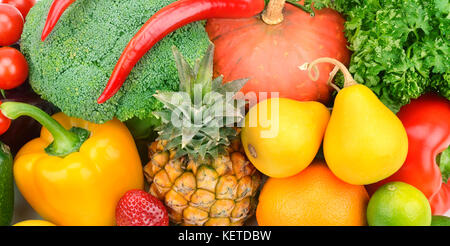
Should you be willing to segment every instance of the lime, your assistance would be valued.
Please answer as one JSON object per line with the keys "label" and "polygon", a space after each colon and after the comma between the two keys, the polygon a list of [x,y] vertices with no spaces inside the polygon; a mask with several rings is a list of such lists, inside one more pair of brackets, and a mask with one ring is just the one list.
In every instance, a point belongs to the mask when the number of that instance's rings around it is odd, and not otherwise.
{"label": "lime", "polygon": [[432,217],[432,221],[431,225],[434,226],[450,226],[450,217],[440,216],[434,216]]}
{"label": "lime", "polygon": [[422,192],[410,185],[402,182],[391,182],[381,187],[374,193],[369,202],[367,210],[367,218],[369,226],[430,226],[432,217],[429,202]]}

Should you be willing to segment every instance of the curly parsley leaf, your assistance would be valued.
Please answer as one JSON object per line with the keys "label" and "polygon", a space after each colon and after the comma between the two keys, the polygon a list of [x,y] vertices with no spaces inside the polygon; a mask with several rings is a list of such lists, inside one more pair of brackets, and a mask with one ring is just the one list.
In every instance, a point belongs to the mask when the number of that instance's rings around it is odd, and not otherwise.
{"label": "curly parsley leaf", "polygon": [[304,5],[318,9],[327,7],[332,8],[342,13],[347,19],[345,26],[350,49],[353,53],[349,68],[356,81],[370,87],[389,108],[395,112],[412,99],[418,97],[427,91],[433,90],[450,100],[450,7],[449,0],[405,0],[401,1],[395,0],[306,0]]}

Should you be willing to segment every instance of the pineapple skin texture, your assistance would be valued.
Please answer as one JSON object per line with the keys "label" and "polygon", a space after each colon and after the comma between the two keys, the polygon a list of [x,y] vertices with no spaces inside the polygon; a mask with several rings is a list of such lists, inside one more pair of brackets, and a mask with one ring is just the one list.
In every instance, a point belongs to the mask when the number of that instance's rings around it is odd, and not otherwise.
{"label": "pineapple skin texture", "polygon": [[210,162],[198,163],[186,157],[174,159],[175,151],[164,151],[165,141],[155,141],[149,147],[150,162],[144,167],[144,174],[150,185],[149,193],[163,201],[168,210],[170,221],[175,224],[187,226],[241,226],[255,211],[257,201],[256,197],[261,183],[261,175],[246,157],[244,150],[239,139],[235,139],[227,150],[228,155],[222,155]]}

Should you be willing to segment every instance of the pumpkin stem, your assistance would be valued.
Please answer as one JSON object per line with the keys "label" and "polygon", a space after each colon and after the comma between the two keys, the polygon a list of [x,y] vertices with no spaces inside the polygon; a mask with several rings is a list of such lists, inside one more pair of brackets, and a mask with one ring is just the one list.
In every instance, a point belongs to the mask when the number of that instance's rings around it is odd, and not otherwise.
{"label": "pumpkin stem", "polygon": [[[308,64],[309,63],[307,63],[299,67],[299,69],[304,70],[308,70],[308,75],[313,81],[317,81],[320,75],[317,66],[317,64],[322,63],[330,63],[335,65],[334,69],[332,71],[328,80],[328,84],[332,87],[338,91],[341,89],[334,84],[333,85],[332,81],[334,77],[339,70],[343,73],[344,77],[344,88],[354,85],[358,84],[353,78],[352,76],[344,64],[343,64],[337,60],[332,58],[320,58]],[[312,70],[314,70],[314,74],[313,75]]]}
{"label": "pumpkin stem", "polygon": [[284,18],[283,13],[282,14],[285,4],[286,0],[270,0],[266,9],[263,13],[262,15],[262,19],[265,23],[270,25],[274,25],[278,24],[282,22]]}

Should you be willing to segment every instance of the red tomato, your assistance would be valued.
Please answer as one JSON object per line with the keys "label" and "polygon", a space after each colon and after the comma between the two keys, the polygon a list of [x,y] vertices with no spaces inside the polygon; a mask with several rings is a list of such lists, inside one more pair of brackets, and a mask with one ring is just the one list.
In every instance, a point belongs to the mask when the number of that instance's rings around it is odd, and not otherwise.
{"label": "red tomato", "polygon": [[36,1],[37,0],[0,0],[0,3],[4,3],[12,5],[16,7],[21,13],[24,19],[25,19],[30,9],[35,5]]}
{"label": "red tomato", "polygon": [[6,46],[11,45],[19,41],[21,35],[23,30],[24,21],[22,16],[18,9],[11,5],[7,4],[0,3],[0,46]]}
{"label": "red tomato", "polygon": [[0,89],[7,90],[15,88],[24,83],[28,76],[28,65],[26,60],[24,56],[17,50],[13,48],[7,47],[2,47],[0,50]]}

